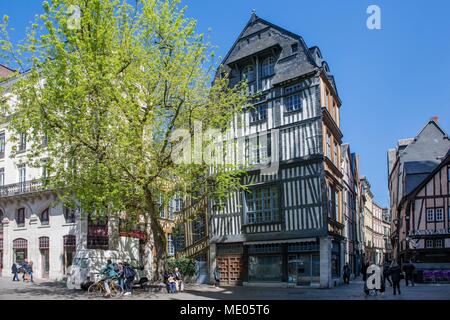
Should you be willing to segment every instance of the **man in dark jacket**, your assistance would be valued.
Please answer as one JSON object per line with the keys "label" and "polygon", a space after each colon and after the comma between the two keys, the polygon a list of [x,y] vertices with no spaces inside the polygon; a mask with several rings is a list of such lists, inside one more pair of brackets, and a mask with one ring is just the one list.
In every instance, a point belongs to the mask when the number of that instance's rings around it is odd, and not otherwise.
{"label": "man in dark jacket", "polygon": [[350,276],[350,269],[348,264],[347,262],[344,266],[343,271],[343,278],[344,284],[349,284]]}
{"label": "man in dark jacket", "polygon": [[396,295],[396,291],[398,290],[398,293],[401,294],[400,287],[401,271],[400,267],[395,260],[394,260],[391,265],[389,271],[393,285],[393,294]]}
{"label": "man in dark jacket", "polygon": [[392,281],[391,283],[389,268],[390,270],[390,264],[389,262],[385,262],[383,266],[383,280],[385,283],[386,279],[389,283],[391,287],[393,286]]}
{"label": "man in dark jacket", "polygon": [[415,267],[410,260],[409,262],[403,265],[403,271],[405,274],[405,282],[407,287],[409,285],[409,281],[411,281],[411,285],[414,286],[413,273],[414,273]]}
{"label": "man in dark jacket", "polygon": [[14,262],[12,266],[12,271],[11,269],[13,276],[13,280],[11,281],[19,281],[18,272],[18,268],[16,263]]}
{"label": "man in dark jacket", "polygon": [[367,261],[363,262],[361,269],[362,277],[363,277],[363,281],[366,281],[367,277],[367,269],[369,265],[369,263],[370,262]]}

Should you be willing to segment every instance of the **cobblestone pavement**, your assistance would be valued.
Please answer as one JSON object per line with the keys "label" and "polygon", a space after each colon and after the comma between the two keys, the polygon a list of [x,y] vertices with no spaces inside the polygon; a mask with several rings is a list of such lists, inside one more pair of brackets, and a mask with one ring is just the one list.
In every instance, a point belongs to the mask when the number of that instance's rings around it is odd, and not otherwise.
{"label": "cobblestone pavement", "polygon": [[[450,284],[418,284],[414,287],[405,287],[403,280],[401,285],[402,295],[393,296],[391,287],[387,287],[387,292],[383,295],[367,297],[362,291],[363,283],[356,280],[347,285],[329,289],[272,288],[250,287],[226,287],[218,289],[207,285],[186,285],[185,292],[174,294],[156,293],[149,293],[137,288],[132,296],[113,298],[123,300],[149,299],[154,300],[208,300],[212,299],[229,300],[244,300],[248,299],[255,300],[314,300],[318,299],[325,300],[450,300]],[[35,284],[18,282],[12,282],[10,278],[2,277],[0,281],[0,300],[32,299],[37,300],[66,300],[74,299],[78,300],[93,299],[84,291],[67,289],[64,283],[54,282],[43,280],[36,280]]]}

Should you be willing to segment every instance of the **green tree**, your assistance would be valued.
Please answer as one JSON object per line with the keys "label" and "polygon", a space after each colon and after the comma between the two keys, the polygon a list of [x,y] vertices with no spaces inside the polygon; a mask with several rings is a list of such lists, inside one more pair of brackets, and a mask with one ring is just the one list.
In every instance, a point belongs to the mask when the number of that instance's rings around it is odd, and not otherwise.
{"label": "green tree", "polygon": [[17,98],[9,113],[9,124],[16,134],[26,131],[30,150],[26,161],[35,166],[46,166],[50,176],[44,181],[47,187],[58,191],[62,201],[76,206],[98,218],[106,217],[114,219],[125,211],[129,221],[144,223],[147,236],[147,258],[156,252],[156,261],[145,261],[153,267],[155,277],[159,277],[167,264],[166,241],[160,221],[160,212],[177,193],[191,201],[176,218],[176,223],[181,223],[205,209],[205,199],[223,199],[229,192],[240,188],[240,177],[243,172],[236,164],[216,164],[213,172],[209,163],[178,162],[180,150],[188,150],[186,159],[196,154],[195,147],[180,135],[174,140],[173,133],[182,128],[190,138],[197,132],[203,135],[202,151],[208,150],[218,140],[206,134],[208,128],[216,128],[225,133],[234,117],[247,103],[245,83],[229,89],[227,74],[222,74],[211,83],[213,69],[209,57],[210,47],[196,31],[196,21],[185,16],[185,8],[180,8],[179,1],[138,0],[133,1],[105,0],[55,0],[43,2],[44,13],[37,17],[28,32],[26,40],[15,46],[7,38],[6,18],[1,28],[0,48],[4,59],[8,58],[22,69],[31,68],[9,90]]}

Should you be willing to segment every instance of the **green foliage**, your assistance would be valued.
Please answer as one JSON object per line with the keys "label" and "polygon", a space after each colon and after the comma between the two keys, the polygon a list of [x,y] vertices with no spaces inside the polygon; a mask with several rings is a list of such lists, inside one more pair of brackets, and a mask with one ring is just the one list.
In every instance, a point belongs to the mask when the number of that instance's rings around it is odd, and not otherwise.
{"label": "green foliage", "polygon": [[[17,140],[18,133],[27,132],[30,151],[25,162],[32,166],[45,166],[50,176],[45,182],[47,187],[59,190],[62,201],[98,216],[113,215],[126,211],[128,220],[144,222],[159,258],[164,258],[166,249],[164,233],[159,223],[159,211],[176,194],[197,201],[207,198],[224,198],[231,191],[240,187],[242,168],[231,164],[216,166],[213,175],[209,171],[210,165],[203,163],[177,163],[173,160],[179,143],[169,138],[176,129],[184,129],[193,137],[196,122],[201,122],[203,139],[212,142],[214,137],[204,138],[207,128],[217,128],[221,133],[229,129],[232,118],[247,104],[246,85],[242,84],[229,89],[227,77],[218,78],[211,84],[213,66],[209,65],[207,57],[210,47],[196,31],[196,20],[185,17],[178,1],[139,0],[135,2],[112,0],[54,0],[43,3],[45,12],[32,24],[26,40],[16,48],[7,37],[6,18],[1,26],[0,54],[13,60],[19,67],[31,66],[29,72],[15,83],[11,93],[17,97],[17,102],[9,109],[12,140]],[[80,29],[69,28],[67,12],[70,5],[78,5],[81,10]],[[42,141],[45,136],[49,142],[44,147]],[[208,143],[203,143],[202,151],[208,147]]]}
{"label": "green foliage", "polygon": [[173,271],[176,267],[178,267],[182,275],[188,277],[194,276],[196,272],[196,264],[195,260],[184,257],[179,258],[177,259],[173,257],[167,260],[169,270]]}

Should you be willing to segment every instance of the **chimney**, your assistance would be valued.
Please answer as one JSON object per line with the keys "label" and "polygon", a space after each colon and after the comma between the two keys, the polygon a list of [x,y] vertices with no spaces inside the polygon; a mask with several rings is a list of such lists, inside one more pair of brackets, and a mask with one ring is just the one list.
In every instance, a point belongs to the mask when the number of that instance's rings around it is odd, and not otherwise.
{"label": "chimney", "polygon": [[434,116],[430,119],[433,121],[437,124],[438,124],[438,120],[439,120],[438,116]]}

